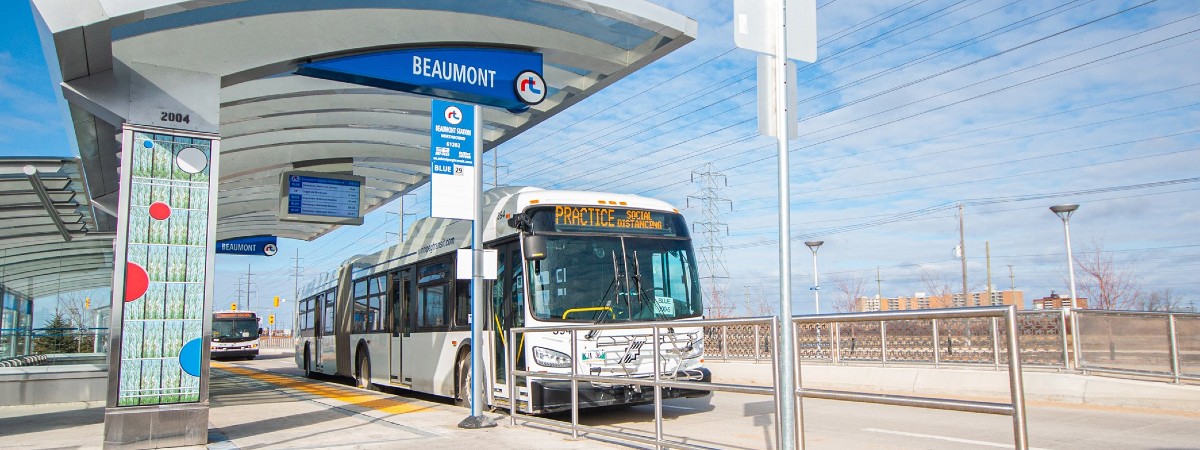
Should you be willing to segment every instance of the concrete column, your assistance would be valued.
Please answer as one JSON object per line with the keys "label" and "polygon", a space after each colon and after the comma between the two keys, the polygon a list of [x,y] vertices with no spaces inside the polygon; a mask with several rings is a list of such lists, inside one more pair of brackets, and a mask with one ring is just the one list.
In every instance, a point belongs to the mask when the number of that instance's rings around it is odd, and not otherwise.
{"label": "concrete column", "polygon": [[209,349],[211,321],[219,149],[218,127],[220,78],[215,75],[142,64],[117,62],[114,70],[120,94],[128,94],[124,100],[108,104],[127,120],[122,126],[119,204],[115,254],[107,409],[105,415],[104,448],[136,449],[200,445],[207,444]]}

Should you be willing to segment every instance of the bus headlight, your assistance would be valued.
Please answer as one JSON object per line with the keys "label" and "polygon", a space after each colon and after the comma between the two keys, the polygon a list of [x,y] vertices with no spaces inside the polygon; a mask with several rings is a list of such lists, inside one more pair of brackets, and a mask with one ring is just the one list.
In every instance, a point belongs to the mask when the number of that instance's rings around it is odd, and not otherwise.
{"label": "bus headlight", "polygon": [[682,353],[682,359],[691,359],[700,357],[703,353],[703,340],[695,340],[690,343],[689,346],[684,349]]}
{"label": "bus headlight", "polygon": [[561,352],[540,347],[534,346],[532,352],[536,363],[545,367],[566,368],[571,366],[571,358],[567,355]]}

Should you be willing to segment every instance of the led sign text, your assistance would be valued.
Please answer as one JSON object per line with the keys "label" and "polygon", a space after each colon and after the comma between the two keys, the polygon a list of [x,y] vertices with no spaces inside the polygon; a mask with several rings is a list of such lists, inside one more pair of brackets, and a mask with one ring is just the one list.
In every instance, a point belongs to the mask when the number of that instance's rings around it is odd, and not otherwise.
{"label": "led sign text", "polygon": [[619,211],[613,208],[555,206],[555,225],[601,228],[641,230],[662,230],[665,226],[662,218],[655,218],[650,211],[632,209]]}

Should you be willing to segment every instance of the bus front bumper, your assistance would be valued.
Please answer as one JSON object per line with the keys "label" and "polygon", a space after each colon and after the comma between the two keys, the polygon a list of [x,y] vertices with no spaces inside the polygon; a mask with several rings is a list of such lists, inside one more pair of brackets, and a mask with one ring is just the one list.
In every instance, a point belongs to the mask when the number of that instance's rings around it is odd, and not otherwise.
{"label": "bus front bumper", "polygon": [[259,348],[246,346],[244,347],[216,348],[210,348],[210,359],[233,358],[249,358],[259,356]]}
{"label": "bus front bumper", "polygon": [[[646,404],[654,402],[654,390],[652,386],[627,385],[616,384],[609,386],[603,386],[587,382],[579,382],[578,398],[580,408]],[[531,382],[531,392],[534,409],[533,413],[549,413],[571,409],[571,382],[558,380],[543,380]],[[693,379],[697,385],[697,389],[662,388],[662,399],[683,398],[700,398],[710,395],[711,391],[704,389],[702,383],[711,383],[711,372],[706,368],[697,368],[678,374],[680,379]],[[695,372],[700,372],[701,376],[697,381]]]}

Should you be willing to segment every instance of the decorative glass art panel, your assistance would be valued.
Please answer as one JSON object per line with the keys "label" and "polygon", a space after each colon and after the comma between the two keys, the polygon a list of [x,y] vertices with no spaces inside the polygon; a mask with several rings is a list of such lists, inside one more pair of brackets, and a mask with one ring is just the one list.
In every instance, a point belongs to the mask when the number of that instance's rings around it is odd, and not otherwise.
{"label": "decorative glass art panel", "polygon": [[153,405],[199,401],[201,354],[198,350],[203,341],[205,271],[208,247],[207,230],[210,183],[211,140],[135,131],[132,146],[124,153],[132,158],[129,191],[122,345],[118,406]]}

